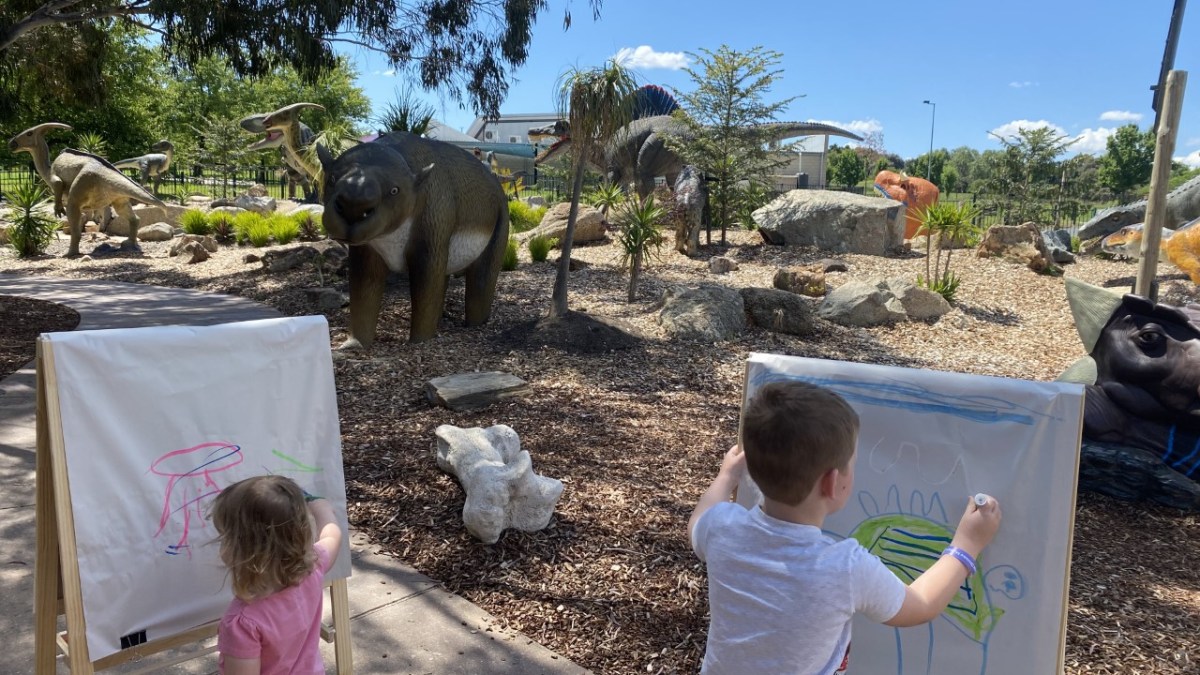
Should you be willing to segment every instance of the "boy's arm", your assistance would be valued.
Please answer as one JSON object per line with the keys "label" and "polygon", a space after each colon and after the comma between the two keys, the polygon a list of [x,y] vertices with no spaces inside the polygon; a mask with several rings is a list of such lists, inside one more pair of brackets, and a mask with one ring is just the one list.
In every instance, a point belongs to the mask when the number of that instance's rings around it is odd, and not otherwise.
{"label": "boy's arm", "polygon": [[700,498],[689,519],[688,526],[689,541],[695,549],[695,542],[691,541],[696,523],[702,515],[714,506],[728,500],[740,481],[745,471],[745,456],[739,445],[734,445],[724,456],[718,475]]}
{"label": "boy's arm", "polygon": [[316,544],[322,547],[328,554],[330,568],[334,564],[340,551],[340,545],[342,534],[341,528],[337,523],[332,507],[329,501],[323,498],[317,498],[308,502],[307,506],[314,519],[316,533]]}
{"label": "boy's arm", "polygon": [[[890,626],[901,627],[919,625],[930,621],[943,612],[968,577],[968,570],[964,564],[952,556],[944,555],[908,586],[902,606],[895,616],[883,623]],[[1001,516],[999,503],[992,497],[984,506],[976,506],[974,502],[970,502],[957,530],[951,545],[960,548],[975,560],[992,539],[999,527]]]}

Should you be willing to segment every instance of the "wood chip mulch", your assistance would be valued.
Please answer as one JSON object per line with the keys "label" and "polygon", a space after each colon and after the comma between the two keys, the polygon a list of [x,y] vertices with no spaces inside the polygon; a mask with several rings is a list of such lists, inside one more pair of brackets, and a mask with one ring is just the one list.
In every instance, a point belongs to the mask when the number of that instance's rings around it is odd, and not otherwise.
{"label": "wood chip mulch", "polygon": [[[445,318],[436,340],[408,345],[407,281],[399,280],[387,289],[378,342],[370,352],[336,355],[335,364],[351,525],[367,534],[378,551],[397,556],[532,639],[598,673],[685,673],[697,671],[708,625],[705,572],[688,547],[684,524],[736,433],[744,359],[758,351],[1051,381],[1083,353],[1065,301],[1062,278],[1038,275],[1010,263],[956,251],[951,267],[962,279],[955,310],[937,322],[853,330],[822,322],[814,335],[799,339],[754,328],[735,341],[711,346],[667,340],[657,323],[655,302],[667,286],[680,283],[770,287],[776,268],[830,258],[830,252],[765,246],[755,232],[730,231],[728,245],[708,244],[691,260],[668,250],[649,262],[636,303],[626,303],[627,283],[615,243],[576,247],[573,257],[589,265],[571,276],[571,310],[626,329],[637,337],[618,351],[572,349],[570,333],[536,325],[549,308],[554,263],[532,263],[523,249],[519,270],[502,274],[491,322],[479,329],[463,328],[463,281],[452,279]],[[1079,496],[1072,562],[1065,672],[1070,675],[1200,673],[1200,516],[1084,493]],[[538,533],[506,532],[494,547],[477,543],[461,527],[462,489],[434,464],[433,429],[442,423],[466,427],[506,424],[517,430],[539,473],[564,480],[565,489],[550,527]],[[313,313],[301,290],[319,283],[312,268],[271,275],[241,261],[246,249],[222,249],[209,261],[188,267],[166,256],[166,244],[144,244],[144,255],[64,261],[65,242],[58,241],[47,257],[26,261],[0,252],[0,272],[118,280],[231,293],[267,302],[289,315]],[[423,386],[434,377],[486,369],[510,372],[531,383],[532,394],[468,414],[430,407]],[[32,359],[32,335],[65,328],[0,297],[0,366]],[[925,272],[923,255],[889,258],[842,254],[850,270],[829,275],[830,286],[878,275],[911,279]],[[1137,268],[1126,262],[1085,258],[1064,274],[1115,288],[1129,288]],[[1164,297],[1195,299],[1197,290],[1174,267],[1162,265]],[[706,270],[712,255],[726,255],[739,262],[739,270],[717,277]],[[346,337],[347,310],[326,312],[335,346]]]}

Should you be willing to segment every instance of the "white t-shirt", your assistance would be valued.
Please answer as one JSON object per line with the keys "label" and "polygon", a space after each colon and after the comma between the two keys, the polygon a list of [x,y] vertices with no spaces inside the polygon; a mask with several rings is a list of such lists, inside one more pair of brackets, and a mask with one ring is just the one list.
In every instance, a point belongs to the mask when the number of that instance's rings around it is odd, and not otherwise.
{"label": "white t-shirt", "polygon": [[897,615],[905,599],[906,585],[854,539],[835,542],[816,527],[786,522],[770,517],[758,507],[750,509],[728,502],[715,505],[698,520],[692,534],[694,551],[707,564],[711,618],[702,673],[713,675],[740,673],[824,675],[842,672],[849,650],[852,615],[861,612],[874,621],[884,622]]}

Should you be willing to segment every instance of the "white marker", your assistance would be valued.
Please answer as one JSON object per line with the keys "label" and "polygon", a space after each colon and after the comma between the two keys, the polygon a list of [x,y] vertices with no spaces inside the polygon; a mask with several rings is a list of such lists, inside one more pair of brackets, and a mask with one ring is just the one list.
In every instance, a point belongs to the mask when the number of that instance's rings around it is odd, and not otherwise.
{"label": "white marker", "polygon": [[974,500],[977,506],[981,507],[985,506],[988,502],[989,498],[986,494],[982,493],[978,493],[974,496]]}

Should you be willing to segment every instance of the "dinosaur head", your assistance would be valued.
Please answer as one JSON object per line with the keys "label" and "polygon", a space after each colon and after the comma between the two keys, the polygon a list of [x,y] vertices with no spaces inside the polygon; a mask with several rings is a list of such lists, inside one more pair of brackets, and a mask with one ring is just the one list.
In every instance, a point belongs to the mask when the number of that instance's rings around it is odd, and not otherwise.
{"label": "dinosaur head", "polygon": [[532,143],[536,144],[546,141],[552,142],[570,134],[570,126],[568,121],[564,120],[557,120],[548,124],[535,127],[531,127],[528,131],[528,137]]}
{"label": "dinosaur head", "polygon": [[163,139],[150,146],[152,151],[158,153],[174,152],[175,147],[171,141]]}
{"label": "dinosaur head", "polygon": [[247,146],[246,150],[251,152],[279,147],[283,141],[283,132],[277,129],[268,130],[263,124],[266,114],[258,114],[245,117],[239,121],[239,126],[250,133],[261,134],[266,134],[265,137]]}
{"label": "dinosaur head", "polygon": [[71,126],[61,123],[52,122],[41,124],[22,131],[9,140],[8,147],[10,152],[28,152],[32,153],[34,148],[41,144],[45,143],[44,137],[46,133],[52,130],[72,130]]}
{"label": "dinosaur head", "polygon": [[1078,229],[1082,231],[1093,231],[1114,232],[1124,227],[1138,224],[1144,220],[1145,209],[1133,209],[1124,206],[1107,209],[1102,211]]}
{"label": "dinosaur head", "polygon": [[555,142],[547,149],[535,157],[535,164],[540,164],[566,156],[566,152],[570,147],[571,140],[569,136],[565,136]]}
{"label": "dinosaur head", "polygon": [[265,115],[262,124],[265,130],[286,130],[289,126],[300,124],[299,113],[306,109],[315,109],[324,111],[324,107],[318,104],[303,102],[288,105]]}
{"label": "dinosaur head", "polygon": [[414,172],[400,153],[385,145],[369,143],[354,146],[335,159],[323,145],[318,144],[317,150],[324,176],[324,202],[323,225],[330,238],[352,245],[360,245],[410,224],[423,205],[422,186],[434,168],[433,164]]}

